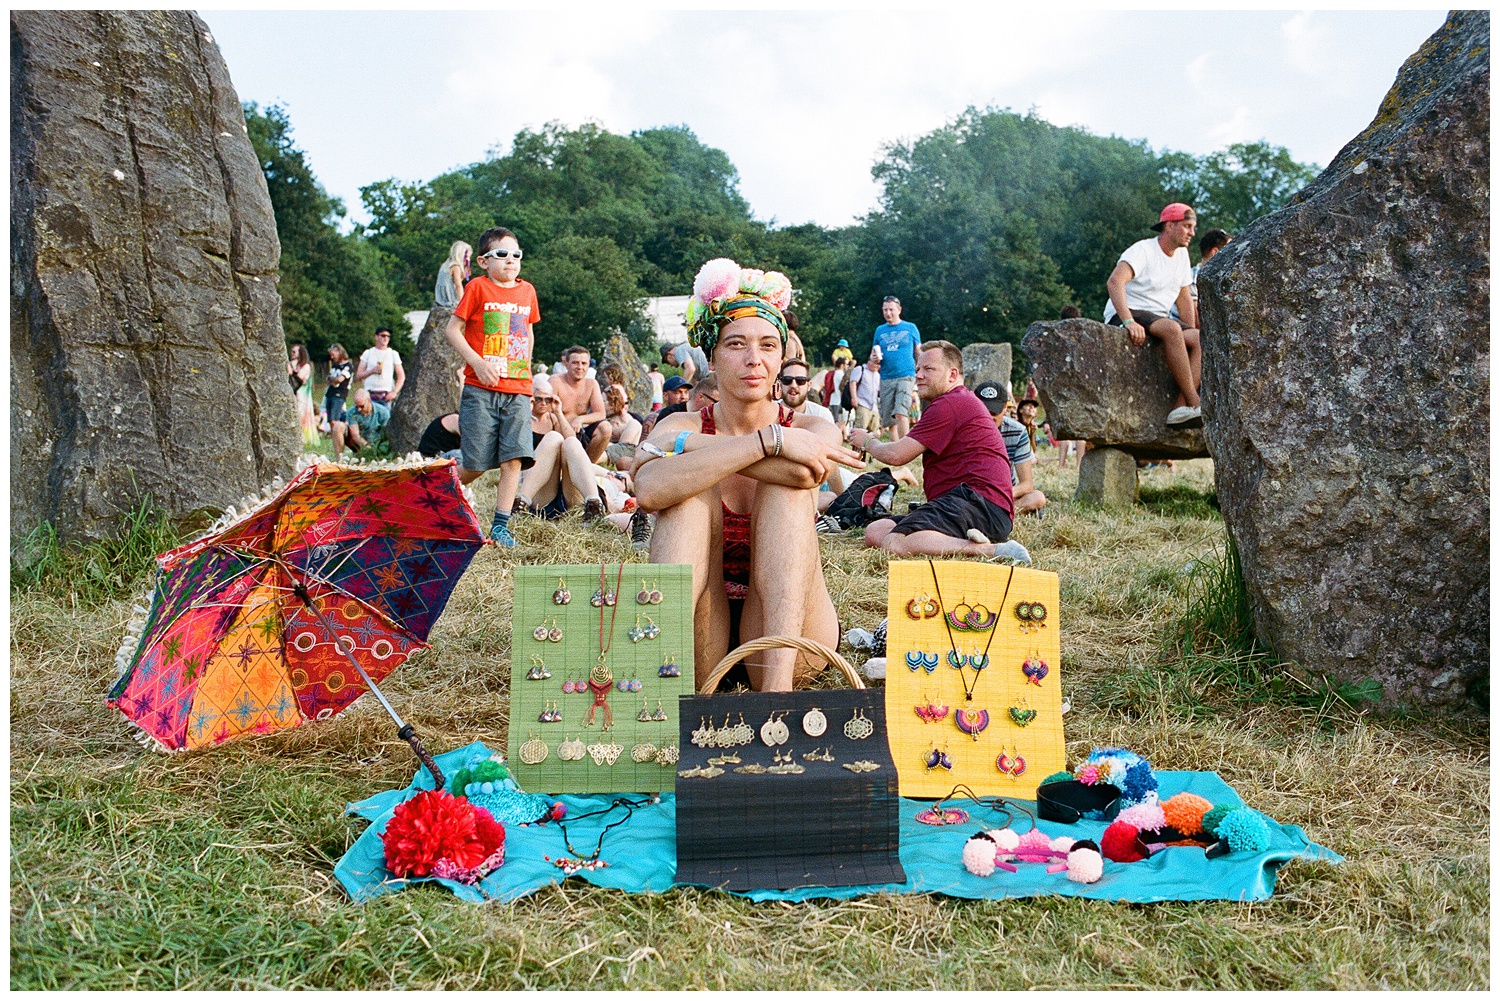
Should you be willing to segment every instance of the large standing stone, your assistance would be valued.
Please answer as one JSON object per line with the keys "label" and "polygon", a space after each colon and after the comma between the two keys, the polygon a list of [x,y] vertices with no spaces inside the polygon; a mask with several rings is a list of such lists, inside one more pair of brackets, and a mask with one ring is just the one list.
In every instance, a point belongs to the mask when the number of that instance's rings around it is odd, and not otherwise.
{"label": "large standing stone", "polygon": [[12,11],[11,16],[11,457],[12,532],[19,533],[50,520],[64,537],[111,535],[121,515],[148,493],[173,516],[226,506],[292,470],[300,443],[276,291],[279,245],[270,199],[226,66],[205,24],[190,13],[174,11]]}
{"label": "large standing stone", "polygon": [[1124,451],[1111,447],[1090,447],[1080,461],[1078,481],[1074,499],[1086,503],[1109,507],[1131,507],[1139,500],[1139,482],[1135,457]]}
{"label": "large standing stone", "polygon": [[1391,703],[1453,704],[1480,693],[1489,668],[1488,392],[1489,272],[1489,14],[1458,11],[1407,61],[1371,125],[1285,208],[1259,220],[1199,272],[1205,335],[1205,410],[1221,508],[1241,557],[1259,635],[1281,656],[1338,681],[1378,680]]}
{"label": "large standing stone", "polygon": [[625,384],[630,396],[630,408],[641,414],[649,412],[652,398],[652,388],[647,375],[647,370],[629,339],[617,332],[608,338],[596,370],[600,372],[609,365],[617,365],[625,374]]}
{"label": "large standing stone", "polygon": [[434,304],[416,341],[416,353],[407,369],[407,378],[393,408],[387,428],[387,437],[395,454],[401,455],[416,450],[422,434],[431,420],[458,409],[461,387],[456,374],[464,362],[445,337],[444,329],[451,315],[451,309]]}
{"label": "large standing stone", "polygon": [[1008,343],[994,343],[976,342],[962,347],[964,384],[971,389],[986,381],[995,381],[1003,384],[1011,381],[1012,365],[1012,345]]}
{"label": "large standing stone", "polygon": [[1132,346],[1125,331],[1088,318],[1033,322],[1021,344],[1034,367],[1031,373],[1047,416],[1057,440],[1087,440],[1094,446],[1107,446],[1146,460],[1207,457],[1208,451],[1202,430],[1167,427],[1165,420],[1174,405],[1178,388],[1168,369],[1160,343],[1150,338],[1144,346]]}

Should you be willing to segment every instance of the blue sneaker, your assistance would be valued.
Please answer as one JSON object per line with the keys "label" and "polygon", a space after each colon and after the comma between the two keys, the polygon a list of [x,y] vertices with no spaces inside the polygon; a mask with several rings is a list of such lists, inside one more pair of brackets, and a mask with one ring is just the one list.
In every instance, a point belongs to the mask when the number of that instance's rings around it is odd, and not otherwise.
{"label": "blue sneaker", "polygon": [[506,548],[514,548],[518,546],[517,542],[509,531],[507,525],[492,525],[491,532],[491,538],[495,545]]}

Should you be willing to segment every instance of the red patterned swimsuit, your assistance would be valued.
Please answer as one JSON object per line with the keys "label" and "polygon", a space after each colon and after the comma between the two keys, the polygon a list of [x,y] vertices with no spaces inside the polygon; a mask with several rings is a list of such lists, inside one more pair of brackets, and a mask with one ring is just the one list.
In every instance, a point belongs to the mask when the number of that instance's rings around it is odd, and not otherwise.
{"label": "red patterned swimsuit", "polygon": [[[751,515],[734,512],[721,502],[723,513],[723,571],[726,593],[730,599],[744,600],[748,594],[751,554],[750,533]],[[702,423],[701,433],[712,435],[716,434],[713,407],[703,407],[699,412]],[[793,426],[794,412],[784,407],[779,407],[778,423],[786,427]]]}

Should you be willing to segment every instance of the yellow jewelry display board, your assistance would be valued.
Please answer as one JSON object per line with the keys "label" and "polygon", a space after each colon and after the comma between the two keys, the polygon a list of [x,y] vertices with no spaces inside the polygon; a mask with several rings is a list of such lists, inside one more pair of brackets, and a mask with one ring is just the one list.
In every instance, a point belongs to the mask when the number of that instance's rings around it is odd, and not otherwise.
{"label": "yellow jewelry display board", "polygon": [[1061,710],[1059,584],[1056,573],[964,560],[914,560],[889,563],[886,699],[887,731],[903,797],[942,798],[957,784],[967,784],[977,795],[1005,795],[1031,799],[1042,778],[1066,766]]}

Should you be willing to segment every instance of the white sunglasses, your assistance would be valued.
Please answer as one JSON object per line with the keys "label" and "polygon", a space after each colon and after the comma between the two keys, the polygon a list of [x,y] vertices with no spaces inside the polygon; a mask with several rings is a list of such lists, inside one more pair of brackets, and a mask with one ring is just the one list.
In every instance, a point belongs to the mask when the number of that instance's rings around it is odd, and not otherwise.
{"label": "white sunglasses", "polygon": [[512,256],[518,261],[522,259],[523,253],[520,249],[509,251],[502,249],[494,249],[484,254],[480,255],[480,260],[487,258],[494,258],[498,260],[504,260]]}

